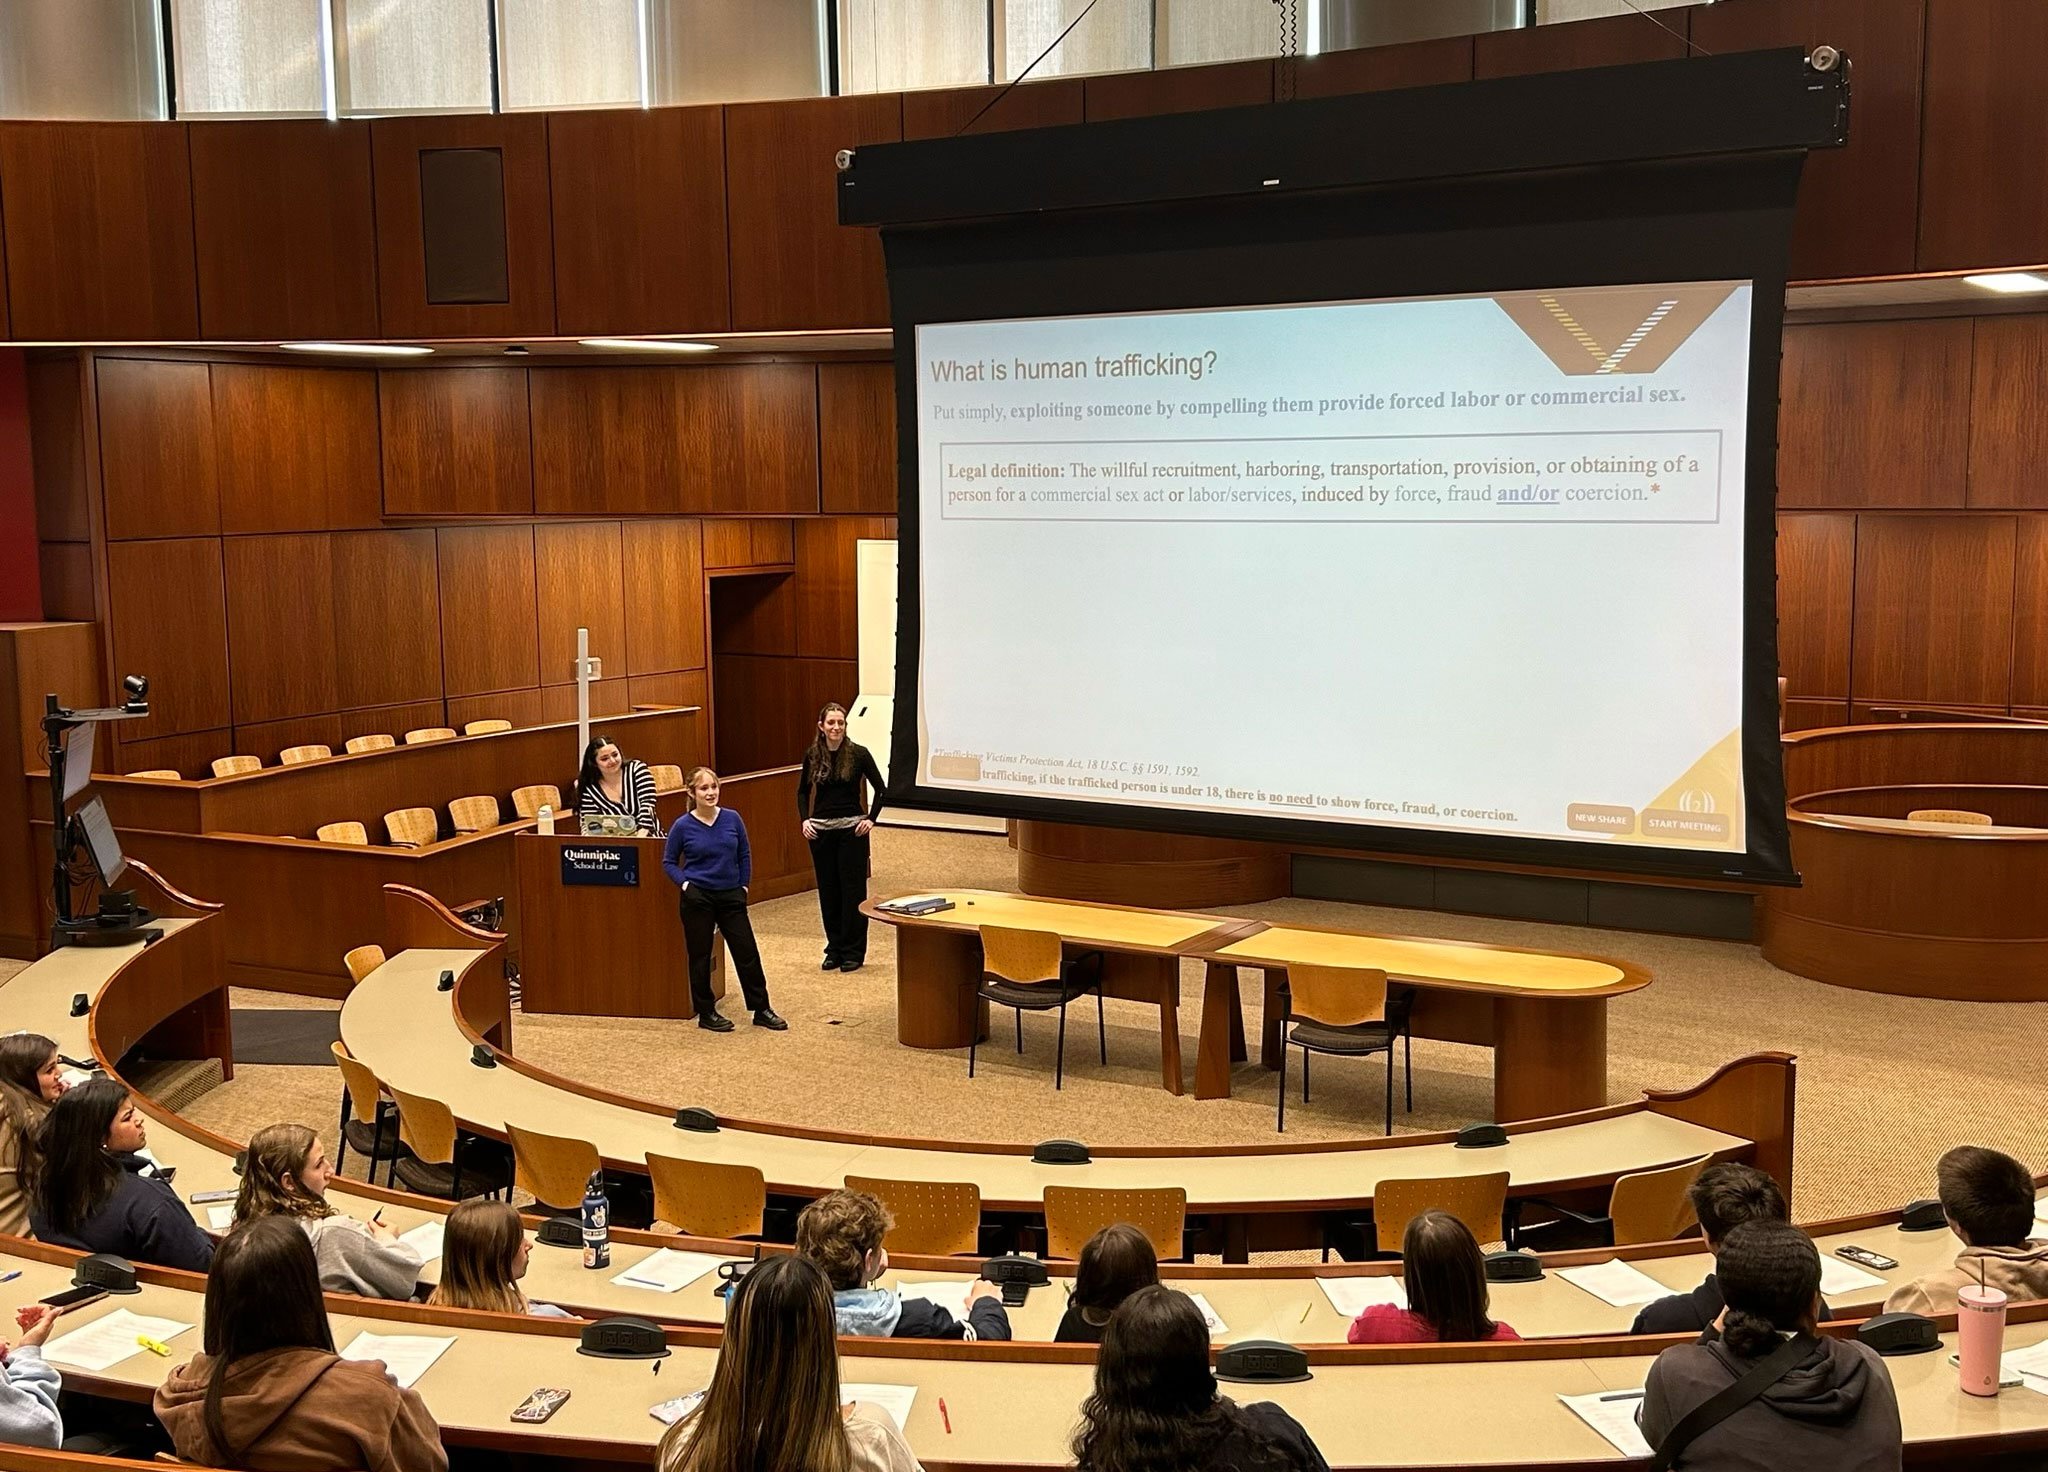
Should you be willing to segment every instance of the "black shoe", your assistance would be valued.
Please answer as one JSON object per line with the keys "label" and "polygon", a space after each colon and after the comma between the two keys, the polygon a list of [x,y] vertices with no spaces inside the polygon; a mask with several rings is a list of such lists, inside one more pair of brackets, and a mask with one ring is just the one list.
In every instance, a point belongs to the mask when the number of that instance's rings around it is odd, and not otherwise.
{"label": "black shoe", "polygon": [[854,958],[841,961],[838,968],[843,972],[852,972],[860,970],[864,964],[863,958]]}
{"label": "black shoe", "polygon": [[821,971],[832,971],[841,968],[842,962],[838,956],[827,952],[821,963]]}
{"label": "black shoe", "polygon": [[701,1014],[698,1018],[699,1027],[706,1030],[723,1033],[734,1030],[735,1024],[728,1018],[714,1010]]}
{"label": "black shoe", "polygon": [[788,1023],[770,1008],[763,1008],[754,1013],[752,1022],[755,1026],[775,1031],[787,1031]]}

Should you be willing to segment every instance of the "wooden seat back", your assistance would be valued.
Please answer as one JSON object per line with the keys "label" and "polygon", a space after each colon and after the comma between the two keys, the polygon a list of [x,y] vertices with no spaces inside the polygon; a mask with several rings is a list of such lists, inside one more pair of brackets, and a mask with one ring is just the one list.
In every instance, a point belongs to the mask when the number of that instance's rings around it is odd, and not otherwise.
{"label": "wooden seat back", "polygon": [[332,749],[324,744],[308,744],[284,748],[279,755],[280,765],[296,765],[312,761],[328,759],[333,755]]}
{"label": "wooden seat back", "polygon": [[233,755],[212,760],[211,769],[213,777],[225,777],[261,770],[262,764],[261,758],[249,755]]}
{"label": "wooden seat back", "polygon": [[1382,1180],[1374,1190],[1372,1213],[1380,1251],[1398,1253],[1407,1225],[1414,1216],[1431,1209],[1444,1211],[1463,1222],[1482,1246],[1503,1238],[1502,1218],[1510,1175],[1506,1170],[1478,1175]]}
{"label": "wooden seat back", "polygon": [[560,1209],[574,1208],[582,1201],[588,1180],[603,1167],[596,1148],[588,1142],[519,1128],[508,1123],[506,1129],[513,1147],[515,1166],[515,1186],[532,1194],[541,1204]]}
{"label": "wooden seat back", "polygon": [[406,745],[423,744],[454,739],[458,736],[454,729],[447,727],[433,727],[410,730],[404,733],[403,739]]}
{"label": "wooden seat back", "polygon": [[345,750],[349,755],[396,748],[397,743],[393,735],[381,734],[369,734],[351,738],[345,742]]}
{"label": "wooden seat back", "polygon": [[1609,1208],[1615,1246],[1671,1240],[1696,1225],[1696,1216],[1689,1198],[1689,1191],[1711,1157],[1706,1155],[1659,1170],[1639,1172],[1619,1177],[1613,1186]]}
{"label": "wooden seat back", "polygon": [[466,723],[463,729],[463,735],[475,735],[490,734],[512,730],[511,720],[493,718],[473,721]]}
{"label": "wooden seat back", "polygon": [[449,803],[449,815],[454,831],[459,834],[480,832],[498,825],[502,818],[497,797],[485,795],[456,798]]}
{"label": "wooden seat back", "polygon": [[751,1166],[694,1161],[650,1152],[646,1157],[653,1186],[654,1215],[657,1221],[668,1223],[686,1235],[721,1238],[756,1237],[763,1233],[766,1204],[765,1178],[761,1170]]}
{"label": "wooden seat back", "polygon": [[369,1068],[349,1054],[343,1043],[338,1040],[330,1044],[332,1055],[343,1077],[353,1115],[360,1120],[375,1121],[383,1090],[381,1083]]}
{"label": "wooden seat back", "polygon": [[1184,1188],[1114,1189],[1049,1186],[1044,1191],[1043,1206],[1049,1258],[1078,1259],[1082,1247],[1103,1227],[1126,1222],[1143,1232],[1162,1261],[1183,1257],[1187,1194]]}
{"label": "wooden seat back", "polygon": [[1060,937],[1056,932],[991,925],[978,926],[982,945],[984,973],[1012,983],[1024,985],[1055,982],[1061,979],[1063,957]]}
{"label": "wooden seat back", "polygon": [[373,971],[385,963],[387,958],[382,946],[372,943],[353,948],[344,954],[344,963],[354,984],[359,984]]}
{"label": "wooden seat back", "polygon": [[1294,963],[1286,967],[1290,1017],[1338,1027],[1385,1021],[1388,984],[1387,972],[1377,969]]}
{"label": "wooden seat back", "polygon": [[681,791],[684,787],[684,774],[680,765],[672,764],[655,764],[649,768],[656,792],[662,794]]}
{"label": "wooden seat back", "polygon": [[321,825],[316,831],[317,840],[326,843],[368,846],[369,840],[365,824],[351,820]]}
{"label": "wooden seat back", "polygon": [[447,1105],[425,1096],[411,1094],[390,1086],[389,1092],[397,1106],[400,1120],[400,1140],[423,1162],[431,1164],[453,1164],[458,1130],[453,1114]]}
{"label": "wooden seat back", "polygon": [[972,1182],[913,1181],[848,1175],[846,1188],[875,1196],[889,1212],[894,1222],[883,1242],[886,1249],[894,1253],[934,1256],[972,1255],[979,1253],[981,1202],[979,1188]]}
{"label": "wooden seat back", "polygon": [[1941,809],[1928,808],[1909,811],[1907,817],[1909,821],[1936,823],[1964,826],[1989,826],[1994,823],[1990,814],[1969,810]]}
{"label": "wooden seat back", "polygon": [[533,784],[515,789],[511,794],[515,813],[519,818],[528,819],[537,817],[540,807],[546,805],[557,814],[562,813],[562,799],[560,789],[552,784]]}
{"label": "wooden seat back", "polygon": [[384,822],[390,843],[402,847],[425,847],[437,841],[439,830],[437,816],[432,808],[414,807],[394,811],[385,815]]}

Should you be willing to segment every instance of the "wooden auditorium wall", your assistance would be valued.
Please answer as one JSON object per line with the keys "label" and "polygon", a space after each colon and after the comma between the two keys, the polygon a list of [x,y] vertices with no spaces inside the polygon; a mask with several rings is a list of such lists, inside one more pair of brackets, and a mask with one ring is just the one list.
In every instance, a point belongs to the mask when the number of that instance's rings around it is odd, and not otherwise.
{"label": "wooden auditorium wall", "polygon": [[1893,711],[1933,707],[2048,718],[2048,314],[1817,324],[1787,329],[1783,367],[1778,554],[1781,670],[1788,683],[1788,725],[1794,729],[1898,718]]}
{"label": "wooden auditorium wall", "polygon": [[[713,706],[707,581],[759,563],[778,568],[790,616],[755,634],[756,663],[849,672],[855,657],[853,547],[858,536],[893,535],[891,518],[822,513],[894,506],[892,420],[864,412],[890,370],[882,363],[742,362],[708,367],[500,366],[369,369],[155,355],[132,351],[48,354],[31,364],[31,403],[47,565],[77,571],[53,581],[51,614],[99,620],[109,676],[142,671],[153,678],[151,717],[122,726],[116,770],[170,768],[201,776],[212,758],[238,751],[274,760],[283,747],[492,718],[528,725],[574,718],[574,630],[584,625],[603,669],[591,706],[599,717],[662,702]],[[781,735],[775,765],[810,727],[803,717]],[[729,698],[754,698],[742,679]]]}

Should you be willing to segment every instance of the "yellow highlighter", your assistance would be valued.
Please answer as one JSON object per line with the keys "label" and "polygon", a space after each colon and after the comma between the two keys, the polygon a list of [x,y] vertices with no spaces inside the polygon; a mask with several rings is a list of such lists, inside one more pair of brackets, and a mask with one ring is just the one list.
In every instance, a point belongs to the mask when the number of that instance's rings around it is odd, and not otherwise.
{"label": "yellow highlighter", "polygon": [[171,1353],[169,1346],[145,1335],[138,1335],[136,1341],[140,1347],[160,1357],[169,1357]]}

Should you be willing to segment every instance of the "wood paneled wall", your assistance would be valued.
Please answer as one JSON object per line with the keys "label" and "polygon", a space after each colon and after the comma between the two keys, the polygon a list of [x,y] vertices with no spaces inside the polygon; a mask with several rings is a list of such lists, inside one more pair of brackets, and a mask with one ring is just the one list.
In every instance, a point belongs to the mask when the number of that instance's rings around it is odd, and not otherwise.
{"label": "wood paneled wall", "polygon": [[1786,331],[1780,447],[1779,589],[1780,653],[1794,729],[1882,718],[1893,707],[1947,707],[2048,717],[2048,314],[1806,325]]}
{"label": "wood paneled wall", "polygon": [[[778,635],[753,647],[771,662],[853,662],[853,540],[894,523],[820,510],[894,512],[893,396],[886,363],[741,363],[710,367],[473,367],[376,370],[126,353],[54,354],[32,364],[32,430],[48,565],[78,562],[83,592],[55,581],[52,597],[103,621],[107,668],[153,676],[153,715],[123,728],[115,769],[173,767],[197,776],[212,758],[238,751],[273,759],[282,747],[494,717],[524,725],[574,716],[574,629],[585,626],[605,674],[592,693],[598,716],[662,702],[714,705],[706,575],[772,566],[780,576]],[[810,722],[768,738],[786,700],[761,717],[775,766]]]}
{"label": "wood paneled wall", "polygon": [[[881,254],[872,233],[836,225],[833,154],[842,147],[957,131],[994,93],[971,88],[642,111],[142,124],[0,122],[0,247],[5,264],[0,334],[26,341],[288,340],[301,337],[520,336],[886,326]],[[1830,42],[1854,59],[1856,101],[1850,146],[1810,160],[1795,239],[1794,276],[1811,280],[2048,260],[2048,192],[2013,185],[2048,173],[2048,89],[2039,86],[2038,59],[2048,47],[2048,11],[2036,0],[1726,0],[1722,3],[1431,42],[1325,55],[1296,68],[1297,96],[1410,86],[1682,56],[1690,42],[1709,52]],[[501,169],[505,287],[500,301],[430,302],[423,237],[422,155],[451,147],[495,152]],[[1051,81],[1020,87],[976,127],[1037,126],[1266,102],[1279,91],[1275,65],[1261,61]]]}

